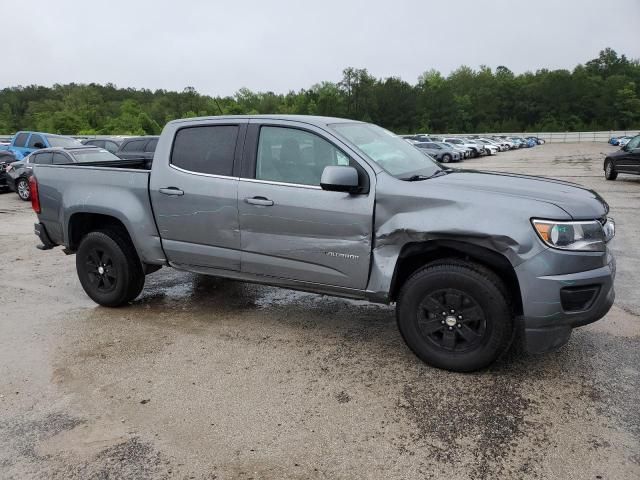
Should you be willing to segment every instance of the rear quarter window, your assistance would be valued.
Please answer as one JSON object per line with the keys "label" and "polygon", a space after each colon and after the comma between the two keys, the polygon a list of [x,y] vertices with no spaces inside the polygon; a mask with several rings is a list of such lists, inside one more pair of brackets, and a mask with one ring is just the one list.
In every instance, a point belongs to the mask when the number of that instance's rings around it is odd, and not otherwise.
{"label": "rear quarter window", "polygon": [[179,130],[175,136],[171,158],[171,164],[182,169],[192,172],[226,176],[231,176],[233,172],[234,155],[239,129],[238,125],[217,125],[213,126],[188,127]]}

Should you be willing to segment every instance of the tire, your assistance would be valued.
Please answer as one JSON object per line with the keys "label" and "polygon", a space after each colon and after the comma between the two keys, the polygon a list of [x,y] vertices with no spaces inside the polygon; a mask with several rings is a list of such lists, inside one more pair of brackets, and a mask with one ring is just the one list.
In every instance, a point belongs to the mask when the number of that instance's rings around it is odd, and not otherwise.
{"label": "tire", "polygon": [[396,310],[398,326],[403,338],[411,350],[423,361],[437,368],[461,372],[469,372],[485,368],[506,352],[512,342],[515,332],[513,316],[507,288],[497,275],[487,268],[472,262],[453,259],[448,259],[426,265],[411,276],[404,284],[399,295]]}
{"label": "tire", "polygon": [[613,162],[614,161],[608,160],[605,163],[605,179],[608,180],[616,180],[618,174],[615,169]]}
{"label": "tire", "polygon": [[30,201],[30,195],[29,182],[27,178],[21,177],[16,182],[16,192],[21,200],[26,201]]}
{"label": "tire", "polygon": [[480,155],[480,153],[476,150],[472,150],[472,157],[475,158],[479,157]]}
{"label": "tire", "polygon": [[448,154],[444,154],[442,157],[442,163],[450,163],[452,159],[451,155]]}
{"label": "tire", "polygon": [[145,277],[141,263],[133,245],[126,235],[115,229],[89,232],[82,240],[76,254],[76,269],[81,285],[89,297],[100,305],[107,307],[116,307],[124,305],[136,298],[144,287]]}

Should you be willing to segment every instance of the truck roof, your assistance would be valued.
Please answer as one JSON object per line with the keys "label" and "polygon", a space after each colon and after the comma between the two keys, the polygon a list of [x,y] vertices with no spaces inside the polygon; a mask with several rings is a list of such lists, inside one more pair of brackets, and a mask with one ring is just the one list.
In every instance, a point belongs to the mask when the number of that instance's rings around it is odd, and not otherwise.
{"label": "truck roof", "polygon": [[181,123],[194,121],[209,120],[232,119],[263,119],[284,120],[302,122],[318,126],[323,126],[336,123],[364,123],[356,120],[332,117],[305,115],[294,115],[272,114],[262,114],[260,115],[232,115],[214,116],[196,117],[174,120],[168,123]]}

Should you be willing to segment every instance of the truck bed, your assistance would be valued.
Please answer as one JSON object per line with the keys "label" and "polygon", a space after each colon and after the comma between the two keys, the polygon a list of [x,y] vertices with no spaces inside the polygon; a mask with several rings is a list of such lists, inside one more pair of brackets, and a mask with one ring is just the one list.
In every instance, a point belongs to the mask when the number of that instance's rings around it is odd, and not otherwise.
{"label": "truck bed", "polygon": [[144,262],[152,264],[164,263],[164,256],[160,247],[160,240],[155,223],[149,196],[150,161],[137,159],[102,162],[80,163],[57,165],[35,165],[33,171],[40,188],[39,195],[42,211],[40,218],[53,242],[59,245],[69,245],[69,224],[75,214],[86,213],[107,215],[117,219],[122,223],[130,234],[140,257]]}

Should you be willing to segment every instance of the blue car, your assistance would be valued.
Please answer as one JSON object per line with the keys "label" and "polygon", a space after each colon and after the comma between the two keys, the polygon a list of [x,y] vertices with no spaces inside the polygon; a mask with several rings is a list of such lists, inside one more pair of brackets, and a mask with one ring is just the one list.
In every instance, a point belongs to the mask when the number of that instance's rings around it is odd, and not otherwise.
{"label": "blue car", "polygon": [[14,135],[10,145],[0,145],[0,150],[7,150],[13,154],[16,160],[21,160],[31,153],[42,148],[61,147],[65,147],[82,146],[79,141],[70,137],[39,132],[20,131]]}

